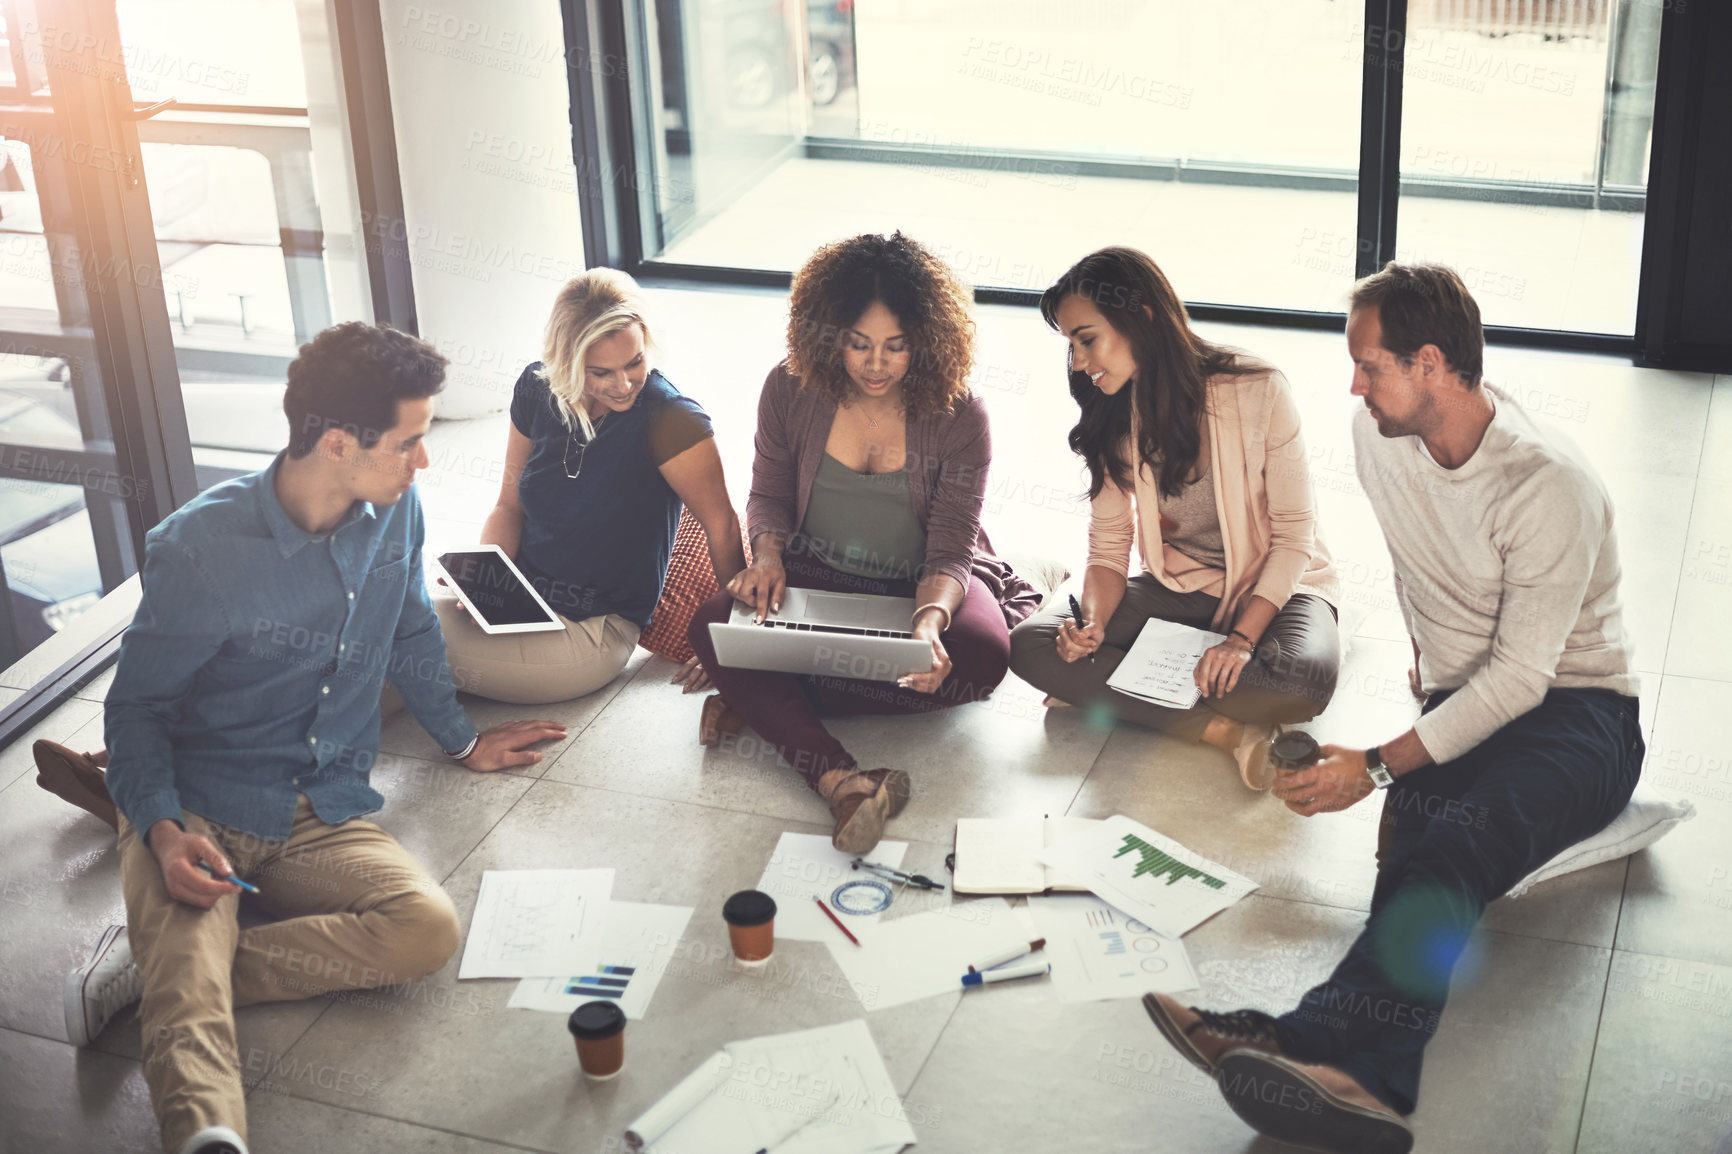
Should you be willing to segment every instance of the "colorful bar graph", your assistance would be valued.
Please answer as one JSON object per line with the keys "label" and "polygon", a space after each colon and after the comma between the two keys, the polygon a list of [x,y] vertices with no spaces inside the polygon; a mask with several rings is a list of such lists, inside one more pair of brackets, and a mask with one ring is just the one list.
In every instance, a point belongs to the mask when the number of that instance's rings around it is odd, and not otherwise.
{"label": "colorful bar graph", "polygon": [[1141,859],[1132,873],[1133,879],[1146,875],[1152,878],[1167,876],[1169,886],[1187,878],[1194,878],[1213,889],[1224,889],[1225,881],[1181,862],[1133,834],[1125,834],[1122,840],[1122,848],[1114,854],[1115,859],[1134,852],[1139,853]]}
{"label": "colorful bar graph", "polygon": [[583,994],[597,997],[618,998],[622,996],[629,985],[631,977],[636,971],[632,966],[598,965],[596,975],[581,976],[571,979],[565,989],[565,994]]}

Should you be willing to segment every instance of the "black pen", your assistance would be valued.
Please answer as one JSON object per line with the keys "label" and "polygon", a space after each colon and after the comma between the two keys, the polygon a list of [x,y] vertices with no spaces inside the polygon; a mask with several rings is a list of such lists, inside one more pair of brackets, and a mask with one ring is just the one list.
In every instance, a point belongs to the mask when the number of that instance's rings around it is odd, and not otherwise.
{"label": "black pen", "polygon": [[[1082,608],[1075,594],[1069,594],[1068,599],[1070,608],[1076,628],[1080,630],[1084,625]],[[1094,661],[1094,654],[1092,650],[1088,655],[1090,661]]]}

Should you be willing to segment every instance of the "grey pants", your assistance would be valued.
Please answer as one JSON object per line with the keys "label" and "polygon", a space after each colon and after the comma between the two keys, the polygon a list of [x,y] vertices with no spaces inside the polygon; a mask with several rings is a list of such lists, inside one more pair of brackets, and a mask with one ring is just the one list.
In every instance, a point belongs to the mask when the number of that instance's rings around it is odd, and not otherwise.
{"label": "grey pants", "polygon": [[1092,657],[1068,664],[1058,654],[1055,641],[1060,621],[1069,616],[1068,603],[1060,600],[1022,623],[1011,632],[1011,670],[1046,694],[1078,706],[1105,707],[1116,718],[1197,741],[1214,715],[1257,724],[1292,723],[1308,720],[1324,710],[1336,689],[1340,660],[1339,633],[1334,609],[1322,598],[1309,594],[1294,594],[1273,618],[1233,691],[1219,698],[1202,698],[1196,706],[1183,710],[1157,705],[1109,688],[1106,683],[1150,617],[1208,629],[1219,599],[1206,593],[1179,593],[1168,589],[1153,577],[1143,573],[1128,580],[1123,600],[1107,624],[1103,644]]}

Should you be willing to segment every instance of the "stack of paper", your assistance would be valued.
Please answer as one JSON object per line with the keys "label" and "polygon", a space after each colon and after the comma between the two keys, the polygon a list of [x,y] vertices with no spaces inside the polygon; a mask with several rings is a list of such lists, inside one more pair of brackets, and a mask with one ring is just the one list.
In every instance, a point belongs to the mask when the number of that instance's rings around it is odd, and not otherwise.
{"label": "stack of paper", "polygon": [[1161,934],[1175,938],[1246,896],[1257,887],[1255,882],[1197,854],[1126,816],[1116,815],[1047,849],[1040,860],[1068,875],[1111,904]]}
{"label": "stack of paper", "polygon": [[633,1123],[624,1135],[629,1148],[648,1154],[700,1154],[772,1150],[779,1154],[890,1154],[917,1141],[873,1039],[862,1019],[838,1025],[735,1042],[713,1055]]}
{"label": "stack of paper", "polygon": [[833,934],[828,947],[865,1008],[873,1011],[963,989],[961,979],[971,964],[1020,945],[1026,949],[1032,935],[1028,923],[1001,898],[986,898],[886,921],[855,931],[861,945],[856,946]]}
{"label": "stack of paper", "polygon": [[1198,983],[1181,940],[1157,933],[1147,925],[1130,918],[1092,895],[1031,896],[1028,905],[1038,932],[1045,940],[1052,970],[1052,979],[1061,1001],[1069,1003],[1139,997],[1148,992],[1172,994],[1195,988]]}
{"label": "stack of paper", "polygon": [[602,911],[607,907],[614,878],[613,869],[575,870],[487,871],[483,874],[458,979],[549,976],[589,973],[595,965]]}
{"label": "stack of paper", "polygon": [[[876,874],[851,868],[856,856],[834,850],[827,836],[783,832],[756,888],[776,898],[777,910],[774,931],[777,941],[835,941],[841,936],[812,899],[817,896],[830,905],[837,886],[854,881],[880,881]],[[887,840],[879,842],[867,857],[871,862],[894,868],[901,866],[908,843]],[[877,923],[879,915],[850,914],[842,911],[845,922],[858,935],[861,924]]]}
{"label": "stack of paper", "polygon": [[584,1002],[601,999],[616,1001],[629,1018],[642,1018],[692,914],[692,908],[610,902],[613,869],[490,871],[484,872],[458,979],[515,977],[521,980],[508,1001],[510,1007],[567,1013]]}
{"label": "stack of paper", "polygon": [[1107,681],[1109,688],[1159,704],[1188,710],[1197,703],[1201,695],[1194,679],[1196,664],[1204,651],[1228,639],[1223,635],[1151,617],[1144,624],[1131,647]]}
{"label": "stack of paper", "polygon": [[602,926],[596,964],[592,970],[563,976],[526,978],[520,982],[507,1003],[509,1007],[568,1013],[584,1002],[601,999],[616,1001],[630,1020],[643,1019],[656,988],[669,967],[693,910],[689,908],[613,901],[608,904]]}

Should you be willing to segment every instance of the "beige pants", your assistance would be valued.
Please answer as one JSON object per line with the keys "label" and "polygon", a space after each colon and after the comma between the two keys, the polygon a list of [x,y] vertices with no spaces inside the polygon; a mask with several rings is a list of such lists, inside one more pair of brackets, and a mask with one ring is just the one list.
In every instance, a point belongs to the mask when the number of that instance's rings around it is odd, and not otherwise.
{"label": "beige pants", "polygon": [[221,898],[208,912],[169,897],[157,860],[127,820],[121,819],[119,842],[129,938],[142,979],[141,1023],[143,1068],[166,1152],[176,1154],[192,1135],[209,1126],[226,1126],[246,1136],[244,1090],[268,1077],[284,1056],[255,1051],[239,1054],[232,1010],[250,1004],[299,999],[339,990],[402,986],[441,968],[456,950],[461,930],[453,903],[443,890],[393,838],[373,823],[357,819],[333,826],[320,821],[303,794],[288,841],[272,842],[184,813],[185,828],[218,844],[239,876],[260,888],[253,905],[280,920],[243,931],[237,923],[238,895]]}
{"label": "beige pants", "polygon": [[496,635],[485,634],[448,589],[436,585],[430,592],[440,622],[454,683],[460,690],[497,701],[526,705],[570,700],[596,691],[617,676],[631,656],[642,629],[619,615],[596,616],[579,621],[567,620],[565,630]]}

